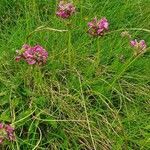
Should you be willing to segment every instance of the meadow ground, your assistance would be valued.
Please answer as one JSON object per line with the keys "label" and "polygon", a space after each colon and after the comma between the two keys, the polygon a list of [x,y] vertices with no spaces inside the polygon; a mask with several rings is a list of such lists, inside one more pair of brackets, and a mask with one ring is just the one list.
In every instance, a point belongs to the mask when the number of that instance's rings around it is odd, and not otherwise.
{"label": "meadow ground", "polygon": [[[138,57],[133,57],[133,50],[129,43],[129,39],[121,37],[121,32],[129,30],[129,32],[132,36],[132,39],[144,39],[149,47],[150,45],[150,32],[142,29],[150,29],[150,0],[74,0],[77,10],[76,14],[72,16],[69,20],[64,21],[55,15],[57,5],[57,1],[53,0],[0,0],[0,122],[7,123],[11,123],[15,130],[16,141],[1,144],[0,149],[17,150],[77,150],[150,150],[150,120],[149,116],[150,112],[150,54],[149,49],[145,54]],[[18,62],[14,60],[16,53],[16,49],[20,49],[24,43],[33,45],[38,44],[42,45],[49,53],[49,57],[47,63],[43,66],[30,66],[26,63],[22,61]],[[106,17],[110,24],[109,29],[109,33],[102,37],[98,38],[94,38],[87,34],[87,23],[92,20],[96,15],[99,18]],[[63,30],[69,30],[66,32],[59,32],[47,30],[36,32],[30,35],[39,26],[43,26]],[[132,28],[139,28],[136,30],[130,29]],[[122,31],[115,31],[121,29]]]}

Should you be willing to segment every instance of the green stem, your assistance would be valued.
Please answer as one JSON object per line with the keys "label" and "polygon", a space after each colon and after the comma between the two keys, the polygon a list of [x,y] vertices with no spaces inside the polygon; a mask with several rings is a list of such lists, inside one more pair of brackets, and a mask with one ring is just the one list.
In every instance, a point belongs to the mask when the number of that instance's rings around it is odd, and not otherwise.
{"label": "green stem", "polygon": [[68,57],[69,63],[69,67],[71,67],[71,32],[69,30],[68,41]]}
{"label": "green stem", "polygon": [[26,38],[26,43],[28,40],[34,33],[39,32],[49,31],[60,32],[66,32],[69,30],[61,30],[48,27],[42,26],[39,27],[34,30],[35,31],[30,32],[28,36]]}
{"label": "green stem", "polygon": [[100,53],[101,53],[100,49],[100,45],[99,38],[97,40],[97,51],[96,58],[95,67],[98,68],[100,61]]}

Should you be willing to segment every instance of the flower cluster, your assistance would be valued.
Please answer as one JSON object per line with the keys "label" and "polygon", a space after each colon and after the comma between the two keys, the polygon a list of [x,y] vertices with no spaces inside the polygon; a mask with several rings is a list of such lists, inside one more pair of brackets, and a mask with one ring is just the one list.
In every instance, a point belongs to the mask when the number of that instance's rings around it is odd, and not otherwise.
{"label": "flower cluster", "polygon": [[147,45],[146,44],[144,40],[140,40],[139,43],[136,39],[131,41],[130,40],[130,45],[135,48],[134,55],[137,55],[145,53]]}
{"label": "flower cluster", "polygon": [[64,1],[60,1],[60,2],[57,9],[56,15],[64,19],[67,19],[75,13],[75,7],[72,3],[68,3]]}
{"label": "flower cluster", "polygon": [[4,140],[14,141],[15,139],[14,133],[14,129],[11,125],[7,124],[0,123],[0,144],[2,144]]}
{"label": "flower cluster", "polygon": [[108,30],[109,24],[106,18],[103,18],[99,20],[95,17],[92,21],[88,23],[89,28],[88,33],[94,36],[100,36],[104,35],[104,33]]}
{"label": "flower cluster", "polygon": [[48,53],[44,48],[39,45],[37,45],[33,47],[30,46],[26,44],[24,45],[23,46],[21,50],[18,50],[16,51],[18,55],[16,58],[16,61],[20,61],[21,59],[25,60],[28,64],[32,65],[37,64],[39,65],[47,63],[46,62],[48,57]]}

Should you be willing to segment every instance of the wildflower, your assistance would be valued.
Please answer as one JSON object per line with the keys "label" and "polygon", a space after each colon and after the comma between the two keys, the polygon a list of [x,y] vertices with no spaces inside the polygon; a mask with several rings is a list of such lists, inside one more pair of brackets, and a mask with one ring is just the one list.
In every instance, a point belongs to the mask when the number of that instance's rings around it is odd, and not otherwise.
{"label": "wildflower", "polygon": [[60,1],[60,2],[57,9],[56,15],[64,19],[67,19],[75,13],[75,7],[72,3],[68,3],[64,1]]}
{"label": "wildflower", "polygon": [[6,140],[10,141],[14,141],[15,139],[14,133],[14,129],[11,125],[7,124],[4,124],[0,123],[0,144],[4,143],[2,142]]}
{"label": "wildflower", "polygon": [[145,53],[146,51],[147,46],[144,40],[139,41],[139,43],[136,39],[131,41],[130,40],[130,45],[135,48],[134,55],[137,55]]}
{"label": "wildflower", "polygon": [[127,31],[125,31],[121,33],[121,36],[124,37],[131,38],[131,36],[129,32]]}
{"label": "wildflower", "polygon": [[2,144],[3,140],[0,136],[0,144]]}
{"label": "wildflower", "polygon": [[42,65],[40,64],[45,64],[47,60],[48,56],[48,52],[42,47],[39,45],[35,45],[37,46],[32,47],[26,44],[25,44],[20,51],[16,51],[18,55],[17,57],[16,55],[16,60],[17,62],[21,60],[21,59],[25,60],[28,64],[32,65],[37,64]]}
{"label": "wildflower", "polygon": [[89,28],[88,33],[94,36],[100,36],[104,35],[105,32],[108,31],[109,24],[106,18],[101,18],[103,19],[99,20],[95,17],[92,21],[88,23]]}
{"label": "wildflower", "polygon": [[4,128],[3,127],[3,124],[1,122],[0,124],[0,129]]}
{"label": "wildflower", "polygon": [[5,125],[5,130],[7,133],[8,139],[11,141],[15,140],[14,139],[14,133],[13,135],[14,131],[14,128],[11,127],[11,125],[7,125],[9,124]]}

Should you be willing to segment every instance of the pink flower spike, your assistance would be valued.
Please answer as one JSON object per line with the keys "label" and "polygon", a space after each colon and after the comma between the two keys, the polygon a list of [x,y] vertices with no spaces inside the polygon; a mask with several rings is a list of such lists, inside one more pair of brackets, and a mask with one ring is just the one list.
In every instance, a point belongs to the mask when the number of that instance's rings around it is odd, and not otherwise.
{"label": "pink flower spike", "polygon": [[22,47],[22,49],[26,49],[24,50],[31,48],[28,44],[24,44]]}
{"label": "pink flower spike", "polygon": [[17,61],[15,62],[19,62],[21,60],[21,56],[16,56],[15,60]]}
{"label": "pink flower spike", "polygon": [[48,57],[48,53],[44,48],[39,45],[37,45],[33,47],[32,47],[28,45],[23,45],[22,49],[19,51],[17,51],[18,56],[16,56],[16,60],[17,62],[21,59],[22,59],[28,63],[30,65],[38,64],[41,65],[46,63]]}
{"label": "pink flower spike", "polygon": [[140,47],[143,49],[145,49],[147,46],[144,40],[141,40],[139,43]]}
{"label": "pink flower spike", "polygon": [[136,39],[131,41],[130,40],[130,45],[133,47],[137,46],[138,43]]}
{"label": "pink flower spike", "polygon": [[0,144],[4,143],[2,142],[6,140],[13,141],[15,140],[14,129],[11,125],[7,124],[4,124],[0,123]]}
{"label": "pink flower spike", "polygon": [[0,124],[0,128],[1,130],[4,126],[1,122]]}
{"label": "pink flower spike", "polygon": [[91,22],[89,22],[88,25],[89,27],[93,27],[95,25]]}
{"label": "pink flower spike", "polygon": [[10,125],[6,124],[8,125],[5,125],[5,130],[7,133],[8,138],[7,136],[7,138],[11,141],[14,141],[15,139],[14,132],[14,128]]}
{"label": "pink flower spike", "polygon": [[101,29],[101,28],[97,30],[97,33],[100,34],[102,33],[104,29]]}
{"label": "pink flower spike", "polygon": [[108,22],[106,18],[102,18],[100,21],[99,26],[101,28],[108,30],[109,23]]}
{"label": "pink flower spike", "polygon": [[90,32],[88,33],[94,36],[100,36],[104,35],[104,34],[107,30],[108,32],[109,24],[106,18],[103,18],[99,20],[95,17],[92,21],[88,23],[89,28],[88,32]]}
{"label": "pink flower spike", "polygon": [[0,144],[4,143],[3,142],[3,138],[0,138]]}
{"label": "pink flower spike", "polygon": [[130,44],[133,48],[134,46],[134,55],[137,55],[145,53],[146,51],[147,46],[144,40],[139,41],[139,43],[136,39],[131,41],[130,40]]}
{"label": "pink flower spike", "polygon": [[11,127],[11,125],[5,125],[5,130],[10,133],[14,131],[14,128]]}
{"label": "pink flower spike", "polygon": [[30,65],[32,65],[36,63],[36,61],[31,59],[26,59],[27,63]]}
{"label": "pink flower spike", "polygon": [[61,18],[63,19],[67,19],[75,13],[75,7],[72,3],[68,3],[64,1],[60,1],[60,2],[57,9],[56,15]]}

